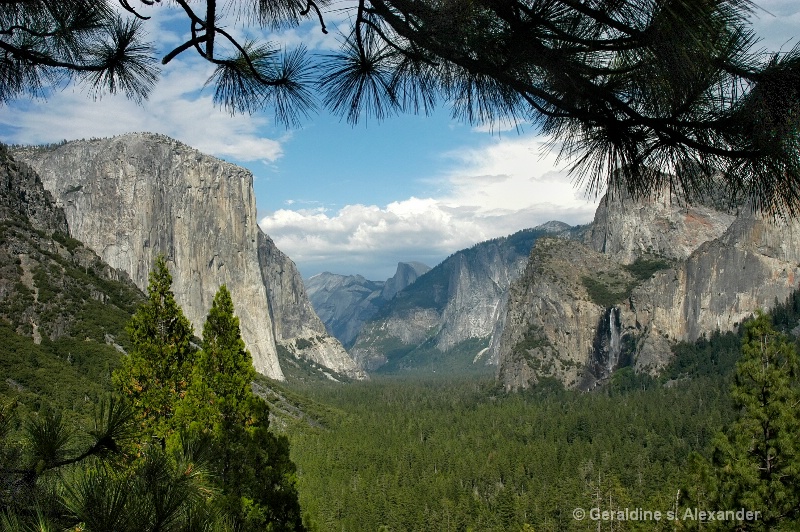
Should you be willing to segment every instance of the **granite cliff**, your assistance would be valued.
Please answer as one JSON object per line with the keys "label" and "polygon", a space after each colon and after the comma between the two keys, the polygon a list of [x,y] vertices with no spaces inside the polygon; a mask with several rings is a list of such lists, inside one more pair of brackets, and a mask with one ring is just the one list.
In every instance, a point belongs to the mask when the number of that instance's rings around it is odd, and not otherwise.
{"label": "granite cliff", "polygon": [[721,207],[719,202],[705,201],[689,204],[680,198],[664,196],[635,201],[630,198],[606,198],[600,203],[593,223],[578,241],[540,240],[534,248],[524,274],[511,286],[503,330],[492,347],[498,358],[498,378],[508,390],[530,387],[544,377],[554,377],[568,387],[590,389],[609,377],[619,367],[632,365],[637,372],[658,373],[671,359],[671,346],[678,341],[692,341],[709,332],[733,330],[758,308],[768,309],[796,289],[800,271],[800,226],[797,222],[785,223],[758,217],[745,207],[735,208]]}
{"label": "granite cliff", "polygon": [[[328,363],[342,363],[333,370],[342,373],[358,373],[339,343],[304,322],[310,316],[305,294],[296,288],[303,285],[293,264],[274,249],[258,228],[251,173],[239,167],[201,153],[163,135],[141,133],[103,139],[70,142],[54,147],[15,150],[15,156],[26,161],[39,173],[44,184],[64,210],[71,233],[98,254],[106,263],[127,273],[139,288],[145,288],[155,256],[164,254],[173,273],[175,296],[198,332],[220,284],[229,286],[240,320],[243,338],[251,353],[257,371],[274,379],[284,379],[278,357],[278,344],[302,338],[315,346],[312,350],[295,349],[296,356],[324,359]],[[288,316],[298,316],[294,322]]]}
{"label": "granite cliff", "polygon": [[370,281],[360,275],[341,275],[325,272],[313,276],[305,282],[311,303],[328,331],[348,347],[352,346],[364,323],[371,319],[378,311],[400,291],[411,285],[420,276],[431,269],[420,262],[399,262],[395,275],[385,281]]}
{"label": "granite cliff", "polygon": [[543,235],[569,233],[570,229],[566,224],[551,224],[537,228],[521,231],[511,236],[487,241],[456,253],[417,279],[413,284],[398,292],[392,300],[382,307],[373,319],[364,324],[350,352],[356,362],[368,371],[406,371],[424,368],[428,371],[456,371],[493,364],[494,360],[486,356],[488,346],[496,325],[504,310],[508,287],[522,273],[533,242]]}
{"label": "granite cliff", "polygon": [[[300,275],[291,259],[279,250],[269,236],[258,228],[258,255],[263,281],[267,289],[270,314],[273,319],[274,333],[279,349],[296,358],[303,358],[351,378],[361,380],[367,378],[367,374],[358,367],[339,341],[327,332],[325,326],[313,308]],[[327,377],[332,378],[330,374],[326,372]]]}
{"label": "granite cliff", "polygon": [[593,250],[605,254],[623,264],[630,264],[643,255],[654,255],[670,259],[686,259],[700,244],[719,237],[730,226],[739,211],[735,208],[727,208],[719,198],[704,198],[692,203],[686,202],[681,196],[664,192],[650,198],[635,200],[623,193],[608,195],[599,203],[594,219],[583,239],[584,243]]}

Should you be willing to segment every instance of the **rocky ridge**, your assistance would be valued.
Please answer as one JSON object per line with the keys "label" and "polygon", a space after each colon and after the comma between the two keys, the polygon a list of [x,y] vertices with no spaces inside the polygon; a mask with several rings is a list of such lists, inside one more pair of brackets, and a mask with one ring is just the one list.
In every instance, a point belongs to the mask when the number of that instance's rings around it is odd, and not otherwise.
{"label": "rocky ridge", "polygon": [[637,372],[656,373],[671,361],[671,346],[678,341],[692,341],[715,330],[731,331],[758,308],[767,309],[796,290],[800,272],[800,225],[796,222],[780,222],[755,215],[747,208],[727,209],[708,202],[690,205],[679,198],[662,196],[649,199],[612,198],[602,200],[593,223],[578,242],[539,240],[524,274],[511,288],[504,328],[496,345],[499,379],[508,390],[526,388],[546,377],[554,377],[568,387],[590,389],[610,376],[615,369],[631,364]]}
{"label": "rocky ridge", "polygon": [[[302,284],[292,263],[275,253],[260,256],[269,246],[258,228],[251,174],[242,168],[209,156],[162,135],[138,133],[111,138],[69,142],[56,147],[15,150],[15,154],[37,170],[45,186],[64,210],[71,233],[99,254],[105,262],[127,273],[139,288],[145,289],[155,256],[164,254],[172,271],[176,298],[196,330],[200,330],[214,295],[221,284],[226,284],[231,292],[240,320],[242,335],[258,372],[279,380],[284,378],[278,359],[278,339],[309,332],[287,322],[287,315],[308,316],[302,301],[304,294],[292,292],[292,288]],[[296,354],[311,357],[326,356],[328,362],[346,360],[341,344],[326,341],[317,343],[317,349]],[[265,282],[265,273],[280,271],[282,278]],[[282,264],[269,264],[270,258],[277,258]],[[348,368],[331,368],[345,373]]]}
{"label": "rocky ridge", "polygon": [[[295,358],[304,358],[353,379],[362,380],[368,378],[367,374],[358,367],[336,338],[328,334],[324,325],[314,310],[298,271],[291,259],[279,250],[269,236],[258,228],[258,254],[263,282],[266,287],[274,329],[273,333],[279,348]],[[334,378],[329,373],[325,373],[330,378]]]}
{"label": "rocky ridge", "polygon": [[461,357],[461,366],[473,366],[491,364],[495,361],[487,355],[487,348],[498,321],[503,313],[508,287],[522,273],[533,242],[542,235],[564,235],[566,224],[524,230],[508,237],[487,241],[456,253],[417,279],[412,285],[401,291],[371,320],[365,324],[350,352],[356,362],[368,371],[383,370],[412,370],[428,364],[435,359]]}
{"label": "rocky ridge", "polygon": [[370,281],[360,275],[341,275],[325,272],[313,276],[305,281],[311,303],[328,331],[346,346],[352,346],[364,323],[370,319],[389,301],[400,291],[409,286],[421,275],[430,270],[428,266],[418,262],[399,262],[395,275],[385,281]]}
{"label": "rocky ridge", "polygon": [[[103,346],[110,344],[112,354],[117,347],[117,338],[136,306],[143,298],[142,293],[135,287],[126,274],[107,265],[92,251],[70,236],[65,213],[56,204],[34,170],[11,157],[5,146],[0,145],[0,322],[8,325],[15,333],[32,339],[34,344],[41,344],[46,338],[50,343],[66,337]],[[8,367],[4,371],[17,372],[22,368]],[[51,349],[58,353],[59,345],[51,344]]]}
{"label": "rocky ridge", "polygon": [[593,221],[583,239],[584,244],[596,251],[607,255],[622,264],[630,264],[643,255],[654,255],[670,259],[685,259],[703,243],[721,236],[734,220],[738,212],[737,208],[722,208],[720,201],[701,198],[699,202],[688,203],[679,195],[662,192],[649,198],[635,199],[624,193],[606,195],[599,204]]}

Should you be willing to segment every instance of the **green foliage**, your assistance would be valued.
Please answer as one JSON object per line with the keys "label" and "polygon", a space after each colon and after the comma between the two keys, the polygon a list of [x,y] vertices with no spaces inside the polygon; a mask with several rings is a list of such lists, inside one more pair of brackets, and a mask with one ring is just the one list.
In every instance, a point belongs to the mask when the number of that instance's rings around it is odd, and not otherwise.
{"label": "green foliage", "polygon": [[800,485],[797,481],[800,470],[800,413],[796,407],[800,402],[800,364],[795,346],[786,336],[774,330],[769,315],[758,313],[755,318],[745,324],[742,342],[742,356],[736,366],[735,380],[731,388],[731,396],[738,413],[737,419],[716,437],[710,465],[697,458],[695,468],[704,490],[695,490],[689,493],[702,503],[711,504],[719,508],[742,508],[761,511],[760,520],[749,524],[748,528],[757,530],[796,529],[800,510]]}
{"label": "green foliage", "polygon": [[28,410],[36,411],[46,404],[51,404],[70,412],[70,416],[81,418],[89,415],[98,401],[111,387],[111,373],[120,363],[120,353],[111,346],[91,341],[83,341],[65,337],[54,342],[44,339],[40,345],[35,344],[31,338],[20,336],[5,323],[0,322],[0,371],[5,381],[0,389],[0,401],[3,396],[17,400]]}
{"label": "green foliage", "polygon": [[800,290],[794,290],[784,302],[780,302],[776,299],[774,306],[770,311],[774,327],[781,332],[788,333],[797,326],[800,321]]}
{"label": "green foliage", "polygon": [[131,320],[128,331],[132,347],[128,356],[123,358],[122,366],[114,373],[114,380],[118,390],[130,400],[136,409],[144,431],[163,439],[176,431],[176,427],[172,419],[178,402],[184,395],[189,386],[196,350],[192,344],[193,328],[176,302],[171,289],[172,279],[163,256],[159,256],[150,275],[147,300],[138,309]]}
{"label": "green foliage", "polygon": [[590,300],[594,303],[605,308],[613,307],[628,298],[635,285],[626,279],[610,274],[606,274],[596,278],[585,276],[581,278],[582,282],[588,293]]}
{"label": "green foliage", "polygon": [[596,272],[594,276],[583,276],[581,280],[588,293],[590,301],[605,308],[612,307],[629,298],[633,290],[643,282],[651,278],[655,272],[671,267],[670,262],[664,259],[656,258],[639,257],[632,264],[623,266],[621,270],[608,272]]}
{"label": "green foliage", "polygon": [[224,434],[246,425],[249,417],[245,403],[252,397],[251,383],[256,375],[250,354],[246,349],[240,335],[239,320],[233,313],[233,304],[227,288],[224,284],[217,293],[203,328],[202,348],[197,354],[191,377],[191,383],[187,390],[185,399],[181,403],[181,407],[191,405],[186,421],[201,427],[213,427],[213,432]]}
{"label": "green foliage", "polygon": [[608,387],[608,392],[613,395],[623,395],[638,390],[645,390],[655,386],[658,382],[656,379],[646,374],[635,372],[633,367],[627,366],[617,370],[612,374]]}
{"label": "green foliage", "polygon": [[[132,419],[130,407],[112,396],[103,400],[95,411],[95,418],[92,430],[77,431],[75,426],[59,411],[44,406],[36,415],[28,415],[15,438],[18,452],[11,454],[3,452],[1,456],[0,470],[3,480],[0,484],[0,506],[9,518],[18,523],[17,514],[23,518],[31,515],[34,508],[43,521],[59,521],[64,527],[71,519],[63,515],[59,497],[69,484],[70,473],[80,467],[108,458],[121,456],[121,449],[132,434],[130,427]],[[7,430],[2,430],[0,449],[5,449],[10,438]],[[6,426],[9,411],[8,406],[0,409],[5,420],[0,419]]]}
{"label": "green foliage", "polygon": [[623,267],[641,282],[651,278],[657,271],[663,270],[672,267],[671,263],[667,260],[662,258],[653,258],[639,257],[632,263]]}
{"label": "green foliage", "polygon": [[670,364],[659,376],[660,382],[700,377],[711,377],[717,375],[729,375],[734,370],[735,365],[741,354],[741,340],[738,334],[731,332],[721,333],[717,331],[708,336],[703,336],[692,343],[681,342],[672,347],[673,358]]}
{"label": "green foliage", "polygon": [[[202,350],[197,354],[186,337],[192,332],[171,292],[171,278],[161,257],[151,276],[148,298],[130,321],[131,354],[114,375],[115,383],[124,394],[122,398],[110,397],[95,405],[93,423],[65,411],[44,406],[22,423],[16,422],[12,407],[0,402],[0,506],[4,527],[17,530],[36,525],[43,529],[78,529],[90,531],[249,530],[304,531],[295,483],[296,465],[290,460],[288,439],[269,431],[269,407],[251,389],[255,374],[250,355],[244,347],[229,291],[223,286],[217,294],[203,330]],[[8,330],[8,338],[24,348],[12,351],[26,360],[8,360],[11,369],[51,365],[47,350],[51,342],[38,346]],[[25,372],[14,373],[22,382],[8,380],[24,390],[16,395],[25,400]],[[110,370],[106,367],[104,385],[109,386]],[[84,362],[71,359],[66,363],[79,365]],[[37,374],[29,381],[44,382]]]}
{"label": "green foliage", "polygon": [[202,349],[198,353],[186,396],[176,404],[176,422],[210,439],[211,447],[209,466],[219,491],[215,505],[225,513],[238,530],[303,530],[297,495],[293,482],[294,466],[289,458],[287,440],[269,432],[269,411],[265,402],[253,394],[251,384],[255,376],[251,358],[241,338],[238,318],[234,314],[233,301],[224,284],[216,294],[203,329]]}
{"label": "green foliage", "polygon": [[[253,394],[251,384],[255,376],[251,358],[240,336],[239,320],[234,314],[233,302],[226,287],[222,286],[215,297],[204,326],[200,351],[195,351],[191,343],[191,327],[178,306],[171,291],[171,278],[163,258],[159,258],[151,275],[148,298],[132,318],[129,332],[133,347],[130,356],[114,375],[115,383],[132,404],[144,438],[156,437],[167,450],[183,449],[185,440],[200,438],[207,443],[206,459],[209,476],[208,485],[213,487],[214,496],[203,498],[209,509],[222,516],[237,530],[303,530],[296,490],[293,483],[294,466],[289,457],[287,440],[269,432],[269,411],[265,402]],[[151,499],[151,506],[171,520],[179,508],[180,497],[172,499],[174,492],[170,491]],[[101,477],[89,479],[87,486],[93,489],[96,483],[117,482],[114,477]],[[176,505],[174,510],[159,508],[173,500]],[[149,470],[137,470],[136,475],[141,476]]]}
{"label": "green foliage", "polygon": [[385,350],[379,351],[386,354],[388,361],[375,372],[376,375],[402,375],[407,377],[414,375],[424,376],[438,373],[443,375],[460,376],[470,374],[475,376],[488,375],[494,371],[492,367],[487,365],[482,357],[478,357],[488,346],[490,338],[471,338],[458,343],[449,349],[442,351],[437,348],[433,339],[428,340],[419,345],[413,345],[403,344],[398,338],[390,338],[379,343]]}
{"label": "green foliage", "polygon": [[105,2],[90,2],[82,1],[53,4],[16,1],[7,4],[0,13],[3,31],[2,47],[15,57],[2,60],[2,68],[6,73],[0,88],[0,102],[5,103],[21,96],[41,96],[45,87],[76,78],[93,92],[123,92],[130,98],[140,101],[148,95],[154,84],[158,74],[151,45],[143,40],[141,21],[123,19]]}
{"label": "green foliage", "polygon": [[[721,379],[700,378],[672,388],[656,386],[632,389],[613,394],[586,394],[543,385],[529,392],[507,395],[497,391],[494,380],[426,378],[415,375],[413,379],[386,377],[344,386],[315,384],[296,391],[314,400],[309,409],[319,412],[321,404],[335,409],[336,415],[321,415],[325,423],[285,415],[293,459],[297,464],[300,499],[311,529],[325,530],[445,530],[520,530],[527,524],[537,530],[581,530],[571,514],[574,507],[592,508],[596,492],[613,497],[614,505],[628,500],[635,506],[667,509],[684,479],[684,465],[692,451],[708,447],[717,428],[733,416]],[[608,498],[599,506],[607,509]]]}
{"label": "green foliage", "polygon": [[[64,234],[60,232],[55,232],[52,236],[53,240],[60,243],[62,245],[71,253],[75,251],[78,247],[82,247],[83,245],[80,241],[68,235]],[[69,193],[74,190],[70,189],[65,193]],[[76,190],[80,190],[80,187],[76,189]]]}
{"label": "green foliage", "polygon": [[[795,192],[800,174],[797,146],[800,127],[800,50],[761,51],[751,26],[753,2],[674,0],[665,5],[644,0],[621,0],[588,4],[572,1],[498,2],[494,0],[403,2],[392,0],[362,0],[347,7],[340,48],[311,63],[303,45],[280,54],[270,43],[277,32],[297,26],[310,17],[327,34],[326,17],[342,8],[329,2],[275,0],[247,3],[231,10],[216,2],[180,2],[186,40],[174,44],[168,36],[162,43],[171,47],[160,62],[166,66],[178,55],[195,52],[215,66],[205,84],[213,86],[213,101],[233,113],[252,113],[271,107],[278,122],[294,127],[315,108],[314,88],[328,109],[354,123],[364,116],[382,119],[396,112],[431,113],[440,99],[450,104],[454,116],[472,124],[507,125],[533,124],[560,146],[560,154],[574,163],[575,182],[588,184],[590,191],[621,189],[636,197],[646,197],[666,188],[703,195],[724,180],[731,196],[750,195],[756,208],[796,215],[800,202]],[[13,1],[0,3],[0,45],[3,49],[0,103],[24,96],[46,96],[47,90],[75,78],[94,94],[121,91],[137,101],[147,97],[159,76],[153,46],[145,41],[147,16],[134,16],[140,6],[125,0],[118,2],[130,17],[123,19],[108,0],[54,2]],[[265,34],[264,39],[236,41],[235,35]]]}

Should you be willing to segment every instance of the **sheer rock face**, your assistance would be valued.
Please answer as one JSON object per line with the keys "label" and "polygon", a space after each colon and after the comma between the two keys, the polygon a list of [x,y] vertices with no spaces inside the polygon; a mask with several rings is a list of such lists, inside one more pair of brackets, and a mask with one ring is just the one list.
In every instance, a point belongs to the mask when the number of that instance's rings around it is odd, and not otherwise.
{"label": "sheer rock face", "polygon": [[593,223],[584,240],[585,244],[595,251],[609,255],[622,264],[630,264],[645,253],[672,259],[685,259],[704,242],[720,237],[735,219],[735,213],[714,207],[712,202],[687,204],[680,197],[663,193],[650,198],[635,200],[623,194],[606,195],[598,206]]}
{"label": "sheer rock face", "polygon": [[368,280],[360,275],[343,275],[324,272],[305,280],[310,299],[317,313],[329,332],[337,338],[346,346],[352,345],[365,322],[374,316],[386,301],[382,297],[384,282]]}
{"label": "sheer rock face", "polygon": [[12,157],[5,146],[0,143],[0,219],[9,220],[18,217],[25,219],[34,229],[45,232],[49,235],[56,232],[68,235],[69,231],[65,214],[62,209],[56,206],[51,193],[45,190],[38,174],[26,164],[19,162]]}
{"label": "sheer rock face", "polygon": [[606,309],[592,302],[582,280],[584,276],[618,272],[620,265],[608,257],[574,241],[548,238],[537,240],[523,274],[510,288],[504,326],[496,347],[499,378],[507,390],[526,388],[536,383],[543,377],[554,377],[567,387],[588,389],[605,374],[594,370],[594,365],[607,366],[608,351],[596,342]]}
{"label": "sheer rock face", "polygon": [[363,380],[367,378],[366,372],[359,368],[338,340],[328,335],[322,322],[313,309],[298,271],[293,261],[276,247],[270,237],[258,229],[259,261],[263,281],[267,290],[276,341],[294,356],[305,358],[353,379]]}
{"label": "sheer rock face", "polygon": [[629,322],[638,324],[640,335],[639,354],[636,363],[637,370],[655,373],[670,360],[662,355],[666,341],[694,341],[704,333],[733,330],[757,309],[770,309],[776,301],[784,301],[797,286],[800,279],[800,221],[786,222],[771,220],[746,212],[738,218],[721,237],[701,245],[687,260],[680,263],[673,269],[660,272],[633,292],[624,314]]}
{"label": "sheer rock face", "polygon": [[[251,174],[244,169],[201,153],[165,136],[150,134],[130,134],[108,139],[71,142],[53,149],[20,150],[15,152],[38,171],[45,186],[64,209],[72,235],[94,250],[109,264],[126,272],[140,288],[146,289],[149,273],[157,255],[164,253],[173,276],[173,289],[179,303],[199,334],[215,293],[222,283],[228,286],[235,304],[245,342],[258,372],[276,379],[284,379],[277,357],[276,334],[302,334],[304,325],[300,325],[309,315],[302,303],[303,293],[293,291],[300,282],[292,279],[293,264],[288,260],[280,265],[260,262],[260,239]],[[265,283],[263,269],[286,273],[282,278]],[[270,302],[268,287],[282,299]],[[279,324],[274,323],[270,308],[279,315]],[[295,322],[286,318],[298,310]]]}
{"label": "sheer rock face", "polygon": [[98,253],[107,263],[128,273],[140,289],[146,290],[150,270],[158,254],[165,254],[173,277],[173,288],[176,298],[199,335],[219,285],[227,284],[237,308],[244,341],[251,353],[256,371],[273,378],[284,379],[278,361],[265,288],[258,265],[257,224],[251,174],[243,169],[203,154],[164,136],[148,134],[130,134],[108,139],[71,142],[50,151],[33,154],[29,161],[65,211],[72,234]]}
{"label": "sheer rock face", "polygon": [[386,280],[381,291],[381,297],[387,301],[391,300],[397,293],[415,282],[417,278],[432,269],[426,265],[418,262],[399,262],[394,276]]}
{"label": "sheer rock face", "polygon": [[[679,202],[669,203],[661,199],[648,201],[602,201],[593,224],[584,237],[585,246],[575,242],[542,241],[534,248],[525,274],[512,286],[498,350],[498,379],[510,390],[529,387],[544,377],[554,377],[569,387],[589,389],[623,365],[632,364],[636,371],[655,374],[671,362],[671,346],[678,341],[694,341],[705,333],[733,330],[758,308],[768,309],[777,301],[784,301],[800,282],[800,222],[778,222],[757,216],[745,208],[735,217],[730,212],[703,205],[688,207]],[[592,302],[581,277],[599,278],[605,277],[636,285],[628,296],[608,309]],[[657,272],[645,281],[638,281],[623,267],[639,257],[655,255],[672,259],[672,267]]]}
{"label": "sheer rock face", "polygon": [[351,346],[360,332],[364,324],[369,320],[389,301],[400,291],[411,285],[420,276],[431,269],[420,262],[399,262],[395,275],[385,281],[370,281],[360,275],[341,275],[325,272],[309,278],[306,284],[310,300],[328,331],[337,338],[346,346]]}
{"label": "sheer rock face", "polygon": [[[509,237],[487,241],[456,253],[423,275],[384,306],[376,317],[364,325],[351,351],[353,358],[368,371],[378,369],[388,362],[387,352],[411,352],[419,346],[429,345],[441,352],[445,353],[470,340],[490,341],[503,308],[509,286],[522,272],[535,239],[552,231],[548,228],[537,228],[523,231]],[[496,359],[484,358],[485,349],[479,349],[468,358],[476,363],[493,363]]]}
{"label": "sheer rock face", "polygon": [[520,254],[499,242],[493,242],[474,248],[475,253],[470,257],[465,254],[454,255],[449,275],[447,303],[441,314],[441,326],[437,336],[437,348],[442,351],[447,351],[466,339],[488,337],[492,332],[499,317],[499,310],[511,284],[522,272],[526,261],[525,254]]}
{"label": "sheer rock face", "polygon": [[[14,159],[0,143],[0,320],[11,326],[18,334],[31,337],[37,345],[46,337],[52,340],[72,334],[81,334],[80,340],[84,340],[87,329],[79,327],[77,333],[73,326],[82,324],[81,311],[99,302],[106,309],[116,307],[123,315],[141,299],[142,295],[125,273],[111,267],[81,243],[71,238],[64,211],[56,205],[51,193],[46,191],[37,173],[27,165]],[[113,334],[120,333],[113,324],[103,331],[107,343],[114,343]]]}

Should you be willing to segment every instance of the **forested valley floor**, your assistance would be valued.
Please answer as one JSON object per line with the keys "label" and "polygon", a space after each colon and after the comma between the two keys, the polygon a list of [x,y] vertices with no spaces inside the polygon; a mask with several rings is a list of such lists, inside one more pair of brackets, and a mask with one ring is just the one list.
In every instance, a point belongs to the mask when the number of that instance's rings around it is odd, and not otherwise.
{"label": "forested valley floor", "polygon": [[[284,416],[282,425],[291,442],[292,457],[298,468],[298,489],[308,524],[314,530],[574,530],[597,529],[597,522],[575,520],[573,510],[637,508],[672,511],[690,479],[690,454],[707,452],[715,434],[735,417],[729,394],[731,373],[740,348],[738,336],[729,334],[681,346],[671,370],[659,380],[635,376],[629,368],[618,371],[604,391],[590,394],[564,390],[554,383],[543,383],[532,391],[509,395],[497,389],[493,378],[386,378],[344,386],[333,384],[284,388],[312,419]],[[671,529],[675,523],[637,523],[648,530]],[[626,529],[631,523],[614,523],[614,530]]]}
{"label": "forested valley floor", "polygon": [[[795,329],[800,311],[800,296],[795,295],[769,315],[759,315],[739,333],[716,334],[675,346],[673,362],[659,378],[635,374],[631,367],[618,369],[602,387],[590,393],[566,390],[558,383],[544,380],[531,390],[507,394],[491,376],[381,376],[366,382],[341,383],[291,379],[286,384],[256,376],[252,391],[265,399],[270,409],[270,431],[286,442],[296,469],[286,468],[298,495],[304,528],[314,531],[480,531],[659,530],[732,529],[736,523],[718,523],[716,528],[686,515],[693,510],[738,510],[742,501],[753,501],[748,510],[760,510],[775,501],[788,504],[768,522],[745,523],[748,530],[795,530],[800,489],[788,472],[798,465],[798,367],[795,340],[779,332]],[[91,427],[85,411],[111,384],[110,374],[118,355],[71,359],[52,346],[36,346],[5,328],[0,328],[17,355],[2,362],[14,380],[1,399],[17,401],[20,410],[1,449],[4,460],[12,455],[18,431],[32,425],[23,419],[41,409],[61,408],[78,426]],[[749,472],[761,467],[744,455],[760,445],[752,430],[763,417],[780,437],[765,442],[785,465],[778,478],[753,479]],[[782,371],[763,382],[776,394],[762,405],[745,377],[747,360]],[[599,512],[633,512],[658,512],[660,519],[596,519]],[[87,383],[73,375],[84,374],[87,367],[97,390],[86,396]]]}

